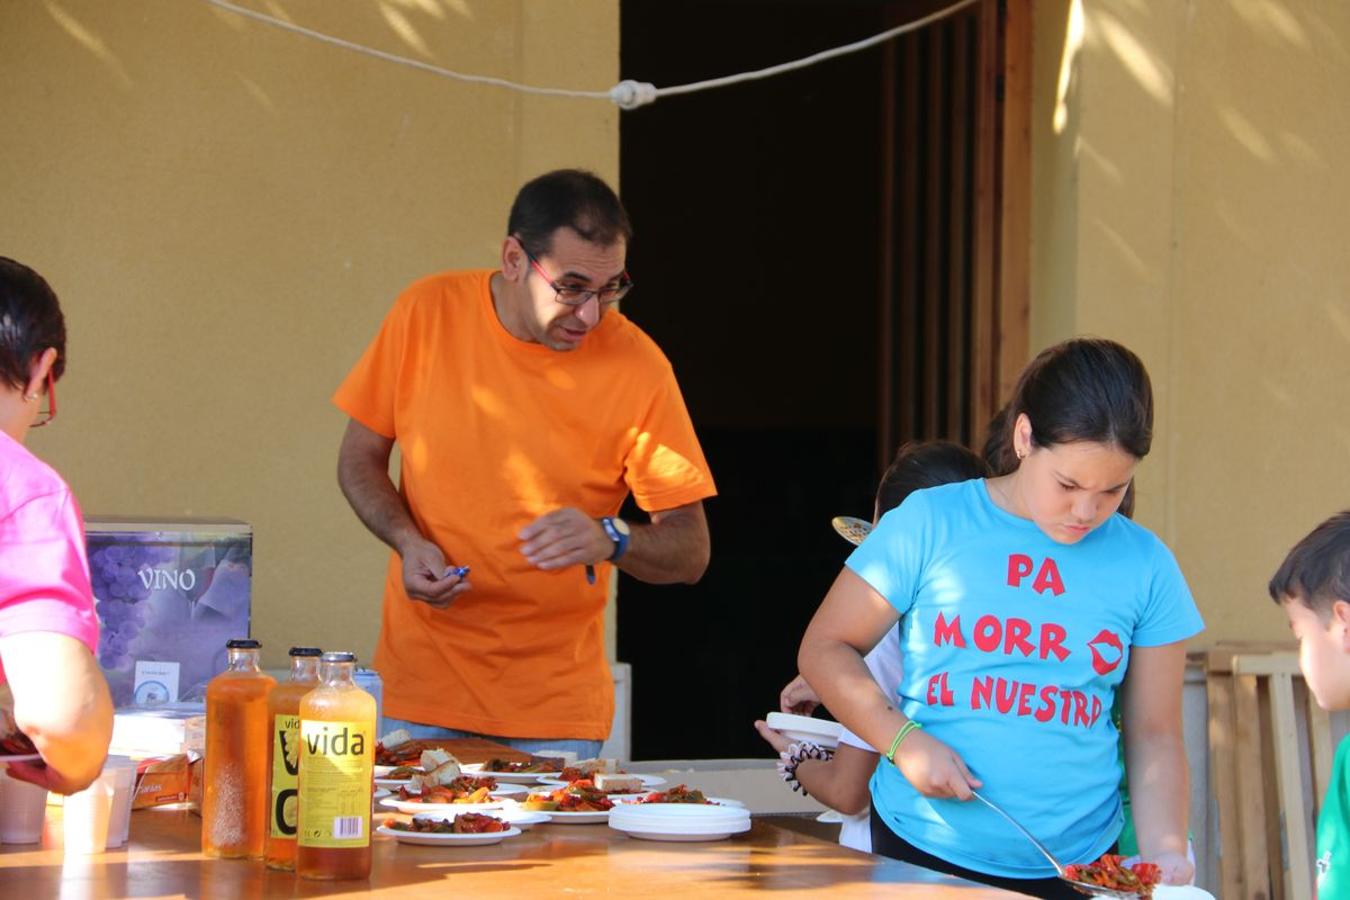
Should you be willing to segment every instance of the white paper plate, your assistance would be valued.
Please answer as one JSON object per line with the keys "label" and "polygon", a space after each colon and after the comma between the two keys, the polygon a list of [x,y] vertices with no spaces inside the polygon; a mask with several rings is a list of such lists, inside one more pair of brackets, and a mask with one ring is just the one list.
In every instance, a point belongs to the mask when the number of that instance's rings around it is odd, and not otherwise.
{"label": "white paper plate", "polygon": [[429,846],[450,846],[455,847],[478,846],[496,844],[509,837],[519,836],[522,832],[519,828],[513,827],[501,832],[481,834],[444,834],[407,832],[381,825],[376,829],[376,833],[392,837],[402,843]]}
{"label": "white paper plate", "polygon": [[1191,885],[1168,885],[1163,884],[1155,886],[1153,893],[1154,900],[1215,900],[1214,895],[1204,889]]}
{"label": "white paper plate", "polygon": [[482,772],[482,764],[469,764],[461,767],[462,772],[467,775],[472,775],[478,777],[491,777],[497,780],[499,784],[512,784],[533,785],[539,783],[539,779],[552,776],[548,773],[520,773],[498,772]]}
{"label": "white paper plate", "polygon": [[392,795],[390,790],[382,788],[377,788],[372,795],[372,801],[376,801],[381,800]]}
{"label": "white paper plate", "polygon": [[[616,829],[633,838],[654,841],[679,842],[708,842],[727,839],[734,834],[744,833],[751,827],[747,819],[743,827],[725,831],[713,831],[706,833],[698,833],[630,830],[622,828]],[[616,828],[611,822],[610,828]]]}
{"label": "white paper plate", "polygon": [[[640,774],[636,775],[642,782],[645,789],[652,789],[667,783],[667,779],[663,777],[655,775]],[[572,783],[553,776],[540,776],[537,783],[559,787],[565,786]]]}
{"label": "white paper plate", "polygon": [[395,789],[407,786],[411,783],[409,779],[396,779],[384,778],[378,776],[374,778],[374,784],[378,787],[388,789]]}
{"label": "white paper plate", "polygon": [[641,830],[657,831],[680,830],[704,830],[749,822],[749,812],[743,808],[714,806],[697,804],[642,804],[616,807],[610,821],[617,828],[620,824]]}
{"label": "white paper plate", "polygon": [[611,811],[573,812],[549,811],[545,813],[553,824],[575,825],[604,823],[609,820]]}
{"label": "white paper plate", "polygon": [[498,800],[482,803],[427,803],[400,800],[395,797],[391,796],[379,801],[380,806],[408,814],[431,813],[444,815],[462,812],[482,812],[501,809],[504,801]]}
{"label": "white paper plate", "polygon": [[766,724],[771,728],[794,740],[812,742],[824,747],[836,748],[843,728],[838,722],[806,716],[776,712],[770,712],[765,719]]}

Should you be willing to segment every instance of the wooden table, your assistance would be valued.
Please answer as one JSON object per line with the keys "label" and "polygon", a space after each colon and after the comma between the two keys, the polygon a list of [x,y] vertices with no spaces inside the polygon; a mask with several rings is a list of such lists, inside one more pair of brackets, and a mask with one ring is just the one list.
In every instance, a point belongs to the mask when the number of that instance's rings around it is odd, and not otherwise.
{"label": "wooden table", "polygon": [[[831,896],[979,900],[1020,896],[852,850],[774,824],[774,817],[755,818],[751,832],[722,841],[705,843],[666,843],[633,839],[604,825],[540,825],[498,845],[458,848],[413,846],[375,835],[373,869],[369,882],[310,882],[288,873],[268,871],[261,862],[206,859],[200,852],[200,818],[186,809],[144,809],[132,813],[130,843],[124,848],[95,855],[65,857],[59,846],[59,808],[49,807],[43,846],[0,846],[0,897],[39,900],[47,898],[198,897],[204,898],[348,896],[368,895],[387,898],[536,896],[575,896],[654,897],[697,892],[699,900],[772,890],[774,898],[831,892]],[[497,748],[465,745],[452,748],[465,763],[501,754]]]}

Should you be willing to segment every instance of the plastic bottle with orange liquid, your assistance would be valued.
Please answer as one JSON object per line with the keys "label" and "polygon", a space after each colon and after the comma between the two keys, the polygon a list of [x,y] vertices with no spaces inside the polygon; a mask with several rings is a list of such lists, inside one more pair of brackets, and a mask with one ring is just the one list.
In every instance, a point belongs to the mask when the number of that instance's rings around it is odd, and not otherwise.
{"label": "plastic bottle with orange liquid", "polygon": [[268,696],[268,720],[271,727],[269,749],[269,798],[265,861],[269,868],[292,871],[295,867],[298,821],[298,777],[300,758],[300,720],[299,711],[301,699],[319,684],[320,649],[309,647],[292,647],[289,652],[291,666],[289,679],[274,686]]}
{"label": "plastic bottle with orange liquid", "polygon": [[276,680],[259,670],[260,641],[239,639],[227,641],[228,659],[227,669],[209,681],[206,693],[206,746],[204,762],[202,813],[202,851],[207,856],[234,858],[262,858],[267,830],[267,764],[269,737],[267,697]]}
{"label": "plastic bottle with orange liquid", "polygon": [[299,782],[299,826],[296,868],[299,876],[314,879],[363,879],[371,872],[371,839],[374,748],[376,740],[375,699],[354,682],[355,655],[345,651],[324,653],[320,672],[321,684],[302,698],[300,705],[301,748]]}

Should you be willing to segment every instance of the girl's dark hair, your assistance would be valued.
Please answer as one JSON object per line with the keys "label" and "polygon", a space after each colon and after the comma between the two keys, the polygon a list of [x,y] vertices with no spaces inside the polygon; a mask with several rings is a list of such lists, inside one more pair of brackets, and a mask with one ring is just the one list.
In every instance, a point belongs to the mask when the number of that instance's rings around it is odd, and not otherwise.
{"label": "girl's dark hair", "polygon": [[1153,413],[1152,386],[1144,364],[1133,352],[1116,342],[1104,339],[1080,338],[1064,341],[1040,353],[1023,371],[1014,389],[1007,413],[1010,428],[1020,414],[1026,414],[1031,424],[1033,445],[1039,447],[1082,441],[1116,445],[1137,459],[1143,459],[1151,448]]}
{"label": "girl's dark hair", "polygon": [[541,175],[524,185],[517,194],[508,218],[507,233],[517,239],[532,256],[539,257],[550,253],[554,231],[562,227],[570,227],[588,242],[608,247],[621,240],[631,241],[632,231],[628,216],[618,197],[608,185],[593,173],[575,169],[563,169]]}
{"label": "girl's dark hair", "polygon": [[[1145,366],[1134,353],[1118,343],[1103,339],[1077,338],[1057,344],[1040,353],[1023,371],[1014,389],[1012,399],[991,419],[983,454],[995,476],[1015,472],[1019,464],[1013,446],[1013,427],[1020,414],[1026,414],[1031,424],[1034,447],[1081,441],[1113,444],[1140,460],[1151,448],[1153,409],[1151,383]],[[1132,518],[1135,496],[1134,481],[1129,482],[1118,512]]]}
{"label": "girl's dark hair", "polygon": [[987,476],[990,472],[984,461],[972,451],[956,443],[935,440],[921,443],[906,443],[900,447],[893,461],[883,475],[876,496],[876,512],[878,516],[896,507],[913,491]]}
{"label": "girl's dark hair", "polygon": [[1273,600],[1281,604],[1288,600],[1297,600],[1327,621],[1337,600],[1350,602],[1350,510],[1333,516],[1322,523],[1293,547],[1269,583],[1268,589]]}
{"label": "girl's dark hair", "polygon": [[56,294],[42,276],[29,267],[9,258],[0,256],[0,380],[19,391],[25,389],[29,380],[31,363],[48,347],[55,348],[58,353],[52,370],[53,379],[59,379],[64,372],[66,332],[64,320]]}

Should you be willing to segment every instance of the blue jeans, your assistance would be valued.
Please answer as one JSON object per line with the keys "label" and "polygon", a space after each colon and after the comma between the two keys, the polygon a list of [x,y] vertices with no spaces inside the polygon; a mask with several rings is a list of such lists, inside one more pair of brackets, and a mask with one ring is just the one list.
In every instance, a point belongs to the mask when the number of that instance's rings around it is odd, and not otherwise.
{"label": "blue jeans", "polygon": [[382,735],[399,728],[407,730],[413,739],[452,739],[479,738],[496,742],[530,754],[539,754],[548,750],[574,752],[579,760],[597,757],[604,742],[596,740],[575,739],[517,738],[481,734],[420,723],[384,716],[382,720]]}

